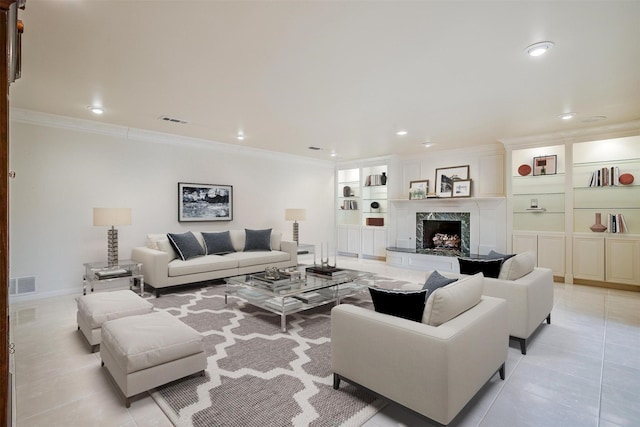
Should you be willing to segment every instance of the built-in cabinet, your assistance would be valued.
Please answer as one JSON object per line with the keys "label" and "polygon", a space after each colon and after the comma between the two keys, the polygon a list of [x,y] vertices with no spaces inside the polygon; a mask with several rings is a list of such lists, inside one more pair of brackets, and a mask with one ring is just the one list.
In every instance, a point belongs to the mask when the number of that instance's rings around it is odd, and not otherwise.
{"label": "built-in cabinet", "polygon": [[[577,283],[581,281],[640,286],[640,135],[582,142],[567,141],[563,144],[532,148],[516,149],[511,150],[511,173],[510,192],[511,196],[512,252],[528,250],[536,252],[538,256],[538,265],[551,268],[556,276],[564,276]],[[534,157],[554,156],[557,161],[556,174],[534,175],[525,164],[534,168]],[[620,215],[624,218],[625,229],[620,232],[613,232],[609,218],[614,216],[620,224]],[[591,228],[596,222],[596,214],[600,214],[602,224],[608,228],[605,232],[594,232]],[[628,179],[630,174],[632,179],[620,180],[623,175]]]}
{"label": "built-in cabinet", "polygon": [[385,162],[378,161],[370,164],[341,168],[337,171],[337,193],[336,201],[337,213],[336,217],[337,231],[337,251],[342,254],[381,258],[386,257],[388,215],[389,211],[387,189],[387,166]]}

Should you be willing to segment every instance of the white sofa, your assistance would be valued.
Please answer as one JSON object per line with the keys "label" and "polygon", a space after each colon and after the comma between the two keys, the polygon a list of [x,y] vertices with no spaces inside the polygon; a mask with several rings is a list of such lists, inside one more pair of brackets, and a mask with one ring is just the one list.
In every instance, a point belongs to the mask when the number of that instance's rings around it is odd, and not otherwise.
{"label": "white sofa", "polygon": [[[156,297],[160,297],[160,291],[182,285],[245,274],[249,274],[264,271],[266,267],[272,266],[280,268],[297,266],[297,244],[292,241],[282,241],[280,232],[272,231],[271,236],[271,251],[243,251],[245,244],[245,230],[229,230],[232,244],[235,251],[224,255],[206,255],[182,261],[172,248],[166,234],[148,234],[147,239],[147,246],[133,248],[131,259],[142,264],[145,285],[149,285],[155,289]],[[200,244],[204,247],[203,238],[201,232],[193,232]]]}
{"label": "white sofa", "polygon": [[[522,354],[526,354],[526,350],[529,339],[544,320],[550,324],[554,298],[553,271],[547,268],[535,267],[535,253],[527,252],[516,255],[509,264],[505,262],[501,271],[498,279],[485,277],[483,295],[505,299],[508,305],[510,338],[519,342]],[[455,273],[438,271],[441,275],[451,278],[460,278],[466,275]],[[411,284],[404,287],[408,289],[422,288],[422,284]],[[526,273],[513,281],[508,277],[517,277],[524,273]],[[433,272],[426,272],[426,279]]]}
{"label": "white sofa", "polygon": [[341,379],[367,389],[442,424],[449,424],[479,390],[498,372],[504,380],[504,364],[507,356],[508,344],[507,305],[503,299],[482,296],[479,303],[456,317],[438,326],[418,322],[343,303],[333,308],[331,318],[331,360],[334,377],[334,389],[338,389]]}

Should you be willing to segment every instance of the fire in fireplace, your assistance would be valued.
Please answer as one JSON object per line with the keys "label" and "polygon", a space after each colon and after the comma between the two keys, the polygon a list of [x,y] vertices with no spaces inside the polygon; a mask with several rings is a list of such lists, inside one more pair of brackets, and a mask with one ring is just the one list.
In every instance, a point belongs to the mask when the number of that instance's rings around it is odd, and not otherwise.
{"label": "fire in fireplace", "polygon": [[470,214],[462,212],[424,212],[422,213],[417,213],[416,224],[416,251],[420,253],[426,253],[438,255],[456,256],[469,254],[470,226]]}

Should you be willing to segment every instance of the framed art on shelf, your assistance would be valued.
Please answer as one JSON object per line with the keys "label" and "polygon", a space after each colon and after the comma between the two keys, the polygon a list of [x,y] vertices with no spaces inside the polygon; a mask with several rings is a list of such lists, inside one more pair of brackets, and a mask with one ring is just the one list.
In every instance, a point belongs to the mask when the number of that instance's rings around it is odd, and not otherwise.
{"label": "framed art on shelf", "polygon": [[458,166],[442,168],[436,168],[436,184],[435,192],[438,197],[452,197],[453,186],[453,182],[459,180],[469,180],[469,165],[465,165],[463,166]]}
{"label": "framed art on shelf", "polygon": [[536,176],[557,174],[557,155],[551,155],[547,156],[534,157],[533,162],[533,175]]}
{"label": "framed art on shelf", "polygon": [[452,193],[451,197],[455,198],[460,197],[460,198],[465,197],[471,197],[471,189],[472,181],[469,179],[465,180],[459,180],[453,181],[452,186]]}
{"label": "framed art on shelf", "polygon": [[429,189],[429,180],[417,180],[415,181],[410,181],[410,185],[409,198],[411,200],[422,199],[426,199]]}
{"label": "framed art on shelf", "polygon": [[233,218],[233,187],[229,185],[182,183],[178,183],[178,222],[226,221],[231,221]]}

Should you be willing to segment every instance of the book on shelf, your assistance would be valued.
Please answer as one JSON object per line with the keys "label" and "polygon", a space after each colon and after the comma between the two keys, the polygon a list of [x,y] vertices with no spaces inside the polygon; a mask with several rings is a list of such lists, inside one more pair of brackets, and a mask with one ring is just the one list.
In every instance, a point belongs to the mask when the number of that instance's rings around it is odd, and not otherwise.
{"label": "book on shelf", "polygon": [[588,183],[589,187],[615,186],[619,186],[619,167],[615,166],[610,167],[604,167],[596,170],[592,172],[591,176]]}
{"label": "book on shelf", "polygon": [[277,310],[282,310],[286,312],[302,307],[302,303],[300,300],[293,298],[276,297],[264,301],[264,305]]}
{"label": "book on shelf", "polygon": [[628,233],[628,228],[623,214],[608,214],[607,221],[608,225],[608,229],[610,233]]}
{"label": "book on shelf", "polygon": [[339,277],[347,275],[347,271],[339,268],[333,267],[329,267],[314,265],[316,266],[307,267],[306,270],[307,273],[311,273],[317,275],[325,276],[330,277]]}
{"label": "book on shelf", "polygon": [[296,295],[292,298],[295,298],[307,304],[310,304],[322,301],[326,299],[326,297],[321,294],[317,292],[306,292],[308,293],[304,293],[297,295]]}
{"label": "book on shelf", "polygon": [[130,270],[122,269],[118,269],[114,270],[110,270],[98,271],[94,274],[100,280],[115,278],[126,277],[132,276],[132,272]]}

